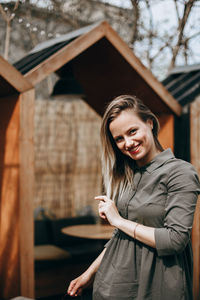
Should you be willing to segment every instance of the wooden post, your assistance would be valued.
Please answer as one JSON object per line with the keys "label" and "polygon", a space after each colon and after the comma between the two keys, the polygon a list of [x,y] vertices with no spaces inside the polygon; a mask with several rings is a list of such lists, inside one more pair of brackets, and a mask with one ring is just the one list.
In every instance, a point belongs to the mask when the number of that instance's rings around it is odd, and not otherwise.
{"label": "wooden post", "polygon": [[20,295],[30,297],[34,297],[34,280],[33,257],[33,186],[34,182],[33,153],[33,120],[34,90],[30,91],[5,98],[1,98],[0,105],[0,196],[1,194],[0,203],[0,299],[9,299]]}
{"label": "wooden post", "polygon": [[15,96],[4,98],[0,100],[0,157],[0,187],[1,191],[0,210],[0,299],[9,299],[20,294],[19,267],[19,102],[18,95]]}
{"label": "wooden post", "polygon": [[[195,167],[197,169],[199,176],[200,174],[200,97],[198,97],[196,101],[191,104],[190,113],[190,133],[191,139],[190,137],[191,157],[191,162]],[[193,284],[194,300],[199,300],[200,298],[200,197],[199,197],[196,208],[193,227],[192,234],[192,239],[193,255],[194,261],[193,280]]]}
{"label": "wooden post", "polygon": [[34,144],[33,140],[34,132],[34,91],[33,89],[20,94],[20,164],[20,194],[19,217],[19,236],[20,246],[19,250],[20,256],[20,287],[21,295],[32,298],[34,297],[34,257],[33,248],[34,244],[33,237],[34,228],[33,215],[34,183]]}

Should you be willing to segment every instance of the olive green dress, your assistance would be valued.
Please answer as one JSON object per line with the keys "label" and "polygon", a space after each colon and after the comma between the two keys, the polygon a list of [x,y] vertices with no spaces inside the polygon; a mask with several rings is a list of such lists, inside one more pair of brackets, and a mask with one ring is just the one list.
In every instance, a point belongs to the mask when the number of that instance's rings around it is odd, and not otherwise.
{"label": "olive green dress", "polygon": [[133,189],[129,195],[124,196],[117,204],[118,209],[122,217],[144,225],[156,228],[155,233],[156,249],[152,248],[136,240],[118,229],[115,230],[111,239],[105,246],[106,251],[99,268],[96,274],[93,289],[93,300],[192,300],[192,251],[190,238],[195,208],[198,195],[200,192],[200,184],[197,174],[192,165],[180,159],[176,159],[169,148],[158,155],[146,166],[135,170]]}

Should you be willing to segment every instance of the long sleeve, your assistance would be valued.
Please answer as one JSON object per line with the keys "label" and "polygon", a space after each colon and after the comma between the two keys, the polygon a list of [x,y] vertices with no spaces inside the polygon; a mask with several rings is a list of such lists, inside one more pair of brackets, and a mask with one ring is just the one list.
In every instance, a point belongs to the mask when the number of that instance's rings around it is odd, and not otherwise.
{"label": "long sleeve", "polygon": [[200,185],[198,177],[192,165],[185,162],[181,163],[179,167],[171,170],[168,177],[167,186],[167,191],[168,193],[166,202],[165,211],[164,228],[155,228],[155,236],[156,246],[157,252],[159,256],[170,255],[182,252],[185,248],[190,238],[196,204],[198,196],[200,192]]}

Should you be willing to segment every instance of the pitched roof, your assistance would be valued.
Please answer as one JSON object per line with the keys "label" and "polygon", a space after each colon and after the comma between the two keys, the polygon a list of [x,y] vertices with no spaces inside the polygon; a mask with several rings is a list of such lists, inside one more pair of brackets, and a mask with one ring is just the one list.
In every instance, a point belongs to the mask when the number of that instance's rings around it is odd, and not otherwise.
{"label": "pitched roof", "polygon": [[181,106],[183,106],[191,102],[199,95],[200,95],[200,64],[195,64],[193,65],[188,65],[174,68],[166,79],[162,81],[163,84],[178,102]]}
{"label": "pitched roof", "polygon": [[71,32],[63,35],[59,37],[52,39],[50,39],[44,42],[39,44],[29,52],[27,56],[24,57],[12,65],[18,70],[24,75],[30,71],[35,67],[51,56],[58,51],[63,48],[78,37],[86,33],[92,29],[100,23],[95,23],[97,24],[90,25]]}
{"label": "pitched roof", "polygon": [[181,115],[181,107],[164,87],[141,62],[133,53],[129,47],[109,25],[106,21],[101,23],[85,27],[71,33],[41,44],[34,49],[25,57],[13,65],[34,85],[38,83],[52,73],[55,72],[62,77],[68,63],[73,64],[72,68],[75,76],[87,94],[88,101],[100,114],[103,110],[102,105],[117,95],[124,93],[134,94],[141,98],[155,112],[172,112],[178,115]]}

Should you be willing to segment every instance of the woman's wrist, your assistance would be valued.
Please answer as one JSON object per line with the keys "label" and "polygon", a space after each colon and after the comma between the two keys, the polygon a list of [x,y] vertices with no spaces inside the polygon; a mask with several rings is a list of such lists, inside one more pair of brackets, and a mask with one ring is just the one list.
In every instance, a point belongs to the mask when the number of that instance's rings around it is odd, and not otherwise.
{"label": "woman's wrist", "polygon": [[126,220],[127,219],[122,218],[124,217],[119,216],[114,223],[113,225],[112,223],[113,226],[119,229],[121,229],[122,228],[124,223]]}

